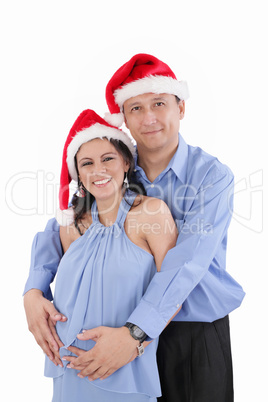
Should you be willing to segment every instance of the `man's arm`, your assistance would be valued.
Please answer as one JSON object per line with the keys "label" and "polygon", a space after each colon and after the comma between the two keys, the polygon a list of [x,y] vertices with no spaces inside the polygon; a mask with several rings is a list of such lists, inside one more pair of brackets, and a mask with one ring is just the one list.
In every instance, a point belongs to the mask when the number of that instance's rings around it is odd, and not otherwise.
{"label": "man's arm", "polygon": [[50,288],[50,283],[54,280],[60,260],[62,256],[62,249],[59,234],[59,226],[54,218],[48,222],[44,232],[37,233],[33,242],[31,256],[31,263],[29,275],[24,291],[24,305],[29,329],[33,334],[37,342],[50,359],[56,364],[61,364],[58,352],[61,343],[55,331],[55,325],[57,321],[66,321],[66,317],[60,314],[54,307],[50,300],[52,300],[52,294]]}
{"label": "man's arm", "polygon": [[[180,231],[176,247],[169,251],[162,264],[161,271],[155,274],[146,291],[141,301],[127,321],[137,325],[151,338],[156,338],[163,330],[171,318],[208,271],[217,249],[223,240],[230,222],[232,213],[233,185],[233,174],[227,170],[224,174],[216,169],[203,184],[202,188],[199,189],[190,209],[185,213],[184,225]],[[123,327],[115,329],[103,327],[99,327],[88,331],[80,339],[96,339],[96,345],[90,350],[92,365],[96,370],[90,377],[94,379],[100,378],[103,373],[110,373],[112,368],[112,372],[124,365],[130,352],[130,339],[128,345],[126,340],[132,338]],[[135,345],[133,344],[131,352],[135,353]],[[116,365],[112,363],[116,355]]]}
{"label": "man's arm", "polygon": [[44,232],[40,232],[35,235],[32,245],[30,271],[25,287],[23,295],[31,289],[37,289],[41,290],[45,298],[49,300],[53,299],[50,287],[50,285],[53,281],[57,271],[58,266],[63,254],[59,233],[59,225],[55,219],[50,219],[47,224]]}
{"label": "man's arm", "polygon": [[163,331],[170,317],[187,298],[208,272],[210,265],[226,234],[231,220],[233,207],[233,189],[234,179],[232,173],[228,169],[224,175],[215,168],[199,189],[190,209],[186,211],[183,224],[180,229],[176,246],[168,252],[161,267],[161,272],[157,272],[150,283],[141,301],[127,321],[134,323],[144,330],[150,338],[155,338]]}

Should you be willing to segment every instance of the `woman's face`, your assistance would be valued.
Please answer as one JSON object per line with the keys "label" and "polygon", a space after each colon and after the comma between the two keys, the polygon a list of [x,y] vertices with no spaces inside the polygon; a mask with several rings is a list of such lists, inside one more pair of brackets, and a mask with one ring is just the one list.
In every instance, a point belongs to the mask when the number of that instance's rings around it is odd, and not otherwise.
{"label": "woman's face", "polygon": [[121,194],[124,177],[129,168],[129,164],[124,160],[122,155],[116,150],[109,140],[105,139],[94,139],[82,145],[76,155],[79,175],[80,180],[88,191],[98,200],[99,199],[105,200],[115,196],[117,194]]}

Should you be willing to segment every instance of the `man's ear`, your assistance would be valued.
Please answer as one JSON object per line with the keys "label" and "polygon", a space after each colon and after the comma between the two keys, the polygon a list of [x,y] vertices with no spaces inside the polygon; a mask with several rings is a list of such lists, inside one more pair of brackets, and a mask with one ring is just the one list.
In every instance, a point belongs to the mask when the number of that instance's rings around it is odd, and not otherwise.
{"label": "man's ear", "polygon": [[124,113],[123,112],[124,117],[124,121],[125,125],[127,128],[128,130],[129,128],[127,122],[127,120]]}
{"label": "man's ear", "polygon": [[185,102],[184,100],[180,100],[178,104],[179,112],[179,116],[181,121],[184,117],[185,113]]}

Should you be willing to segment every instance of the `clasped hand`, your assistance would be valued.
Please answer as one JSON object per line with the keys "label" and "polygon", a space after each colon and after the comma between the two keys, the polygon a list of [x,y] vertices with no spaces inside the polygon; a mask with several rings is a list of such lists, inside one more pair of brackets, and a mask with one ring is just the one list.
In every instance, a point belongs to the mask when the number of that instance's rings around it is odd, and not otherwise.
{"label": "clasped hand", "polygon": [[[64,356],[65,360],[70,362],[69,367],[79,371],[78,375],[82,378],[86,376],[91,380],[99,378],[104,379],[126,364],[137,358],[137,349],[138,341],[134,340],[126,327],[117,328],[103,327],[98,327],[94,329],[87,330],[76,337],[81,340],[86,340],[93,339],[96,343],[94,347],[88,351],[73,347],[68,348],[75,356]],[[58,336],[55,328],[57,321],[66,322],[67,318],[55,309],[54,305],[43,297],[42,292],[37,289],[32,289],[25,294],[24,299],[24,305],[29,329],[33,334],[37,342],[45,353],[55,365],[63,366],[59,353],[59,349],[64,346]],[[149,343],[144,342],[145,346]]]}
{"label": "clasped hand", "polygon": [[88,377],[89,380],[104,379],[108,377],[121,367],[137,358],[137,346],[139,342],[135,340],[130,336],[129,331],[126,327],[116,328],[105,327],[101,326],[91,330],[86,330],[76,337],[80,340],[87,340],[91,339],[97,343],[91,350],[87,351],[72,346],[68,347],[69,351],[77,356],[64,356],[62,360],[69,361],[68,368],[79,370],[78,376],[81,378]]}

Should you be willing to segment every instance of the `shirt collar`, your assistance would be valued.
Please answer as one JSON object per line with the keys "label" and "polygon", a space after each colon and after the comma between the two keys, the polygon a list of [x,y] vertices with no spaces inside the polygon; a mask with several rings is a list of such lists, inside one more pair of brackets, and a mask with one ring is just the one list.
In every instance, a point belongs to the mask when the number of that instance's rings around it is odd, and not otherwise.
{"label": "shirt collar", "polygon": [[188,146],[184,140],[180,133],[179,134],[179,144],[177,150],[169,164],[171,168],[182,183],[186,183],[187,172],[188,156]]}
{"label": "shirt collar", "polygon": [[[167,167],[161,174],[161,176],[166,172],[171,169],[172,169],[175,174],[179,179],[182,183],[186,183],[187,164],[188,154],[188,147],[186,143],[180,133],[179,134],[179,144],[177,149],[174,155],[170,161]],[[145,175],[143,170],[137,163],[138,155],[136,152],[135,159],[135,171],[138,171],[140,174]]]}

